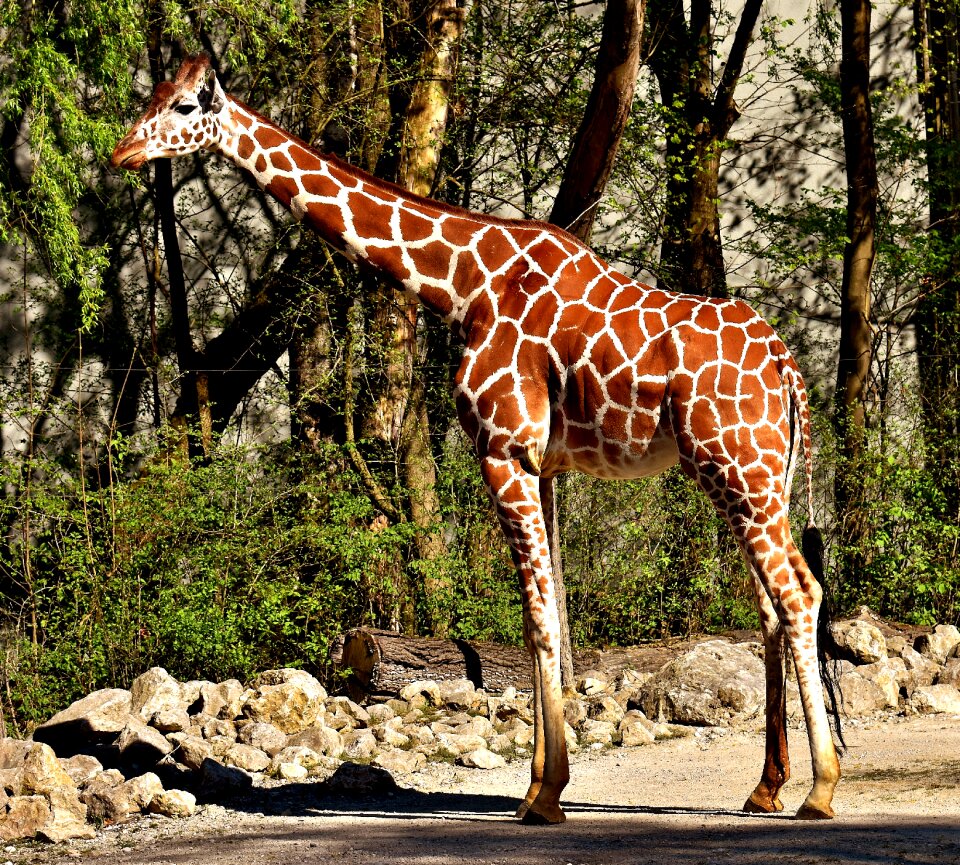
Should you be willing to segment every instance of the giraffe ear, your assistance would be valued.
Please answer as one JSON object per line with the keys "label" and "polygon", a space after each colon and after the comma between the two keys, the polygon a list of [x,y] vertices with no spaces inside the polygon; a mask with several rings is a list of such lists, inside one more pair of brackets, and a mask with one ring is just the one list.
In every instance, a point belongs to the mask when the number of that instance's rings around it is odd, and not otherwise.
{"label": "giraffe ear", "polygon": [[221,87],[213,69],[209,69],[206,74],[204,86],[198,95],[199,101],[205,112],[210,112],[217,113],[222,109],[225,102],[225,95]]}

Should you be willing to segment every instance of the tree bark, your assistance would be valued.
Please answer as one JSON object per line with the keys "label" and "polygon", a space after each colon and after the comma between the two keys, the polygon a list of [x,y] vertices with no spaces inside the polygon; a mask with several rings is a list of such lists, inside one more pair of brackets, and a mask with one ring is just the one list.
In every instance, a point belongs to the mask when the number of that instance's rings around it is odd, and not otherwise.
{"label": "tree bark", "polygon": [[566,229],[589,244],[599,202],[607,184],[629,115],[639,67],[645,0],[609,0],[605,10],[594,81],[583,118],[577,132],[550,216],[550,222]]}
{"label": "tree bark", "polygon": [[[437,561],[447,552],[439,531],[440,505],[436,490],[436,468],[430,443],[430,425],[418,338],[420,312],[416,300],[386,284],[376,290],[372,304],[373,331],[378,335],[383,354],[383,373],[365,431],[389,446],[397,455],[398,473],[407,494],[409,519],[418,528],[414,537],[418,562],[424,563],[423,584],[430,633],[443,637],[449,629],[449,583],[428,563]],[[393,88],[391,102],[397,127],[395,148],[386,152],[378,167],[378,175],[393,178],[412,193],[428,196],[434,193],[449,108],[449,98],[457,61],[457,47],[463,32],[465,10],[454,0],[431,0],[418,9],[400,3],[398,19],[393,25],[392,44],[400,44],[403,33],[410,40],[409,21],[415,21],[416,45],[423,44],[421,52],[408,60],[417,70],[412,88],[401,84]]]}
{"label": "tree bark", "polygon": [[[597,207],[605,190],[628,119],[639,68],[645,0],[609,0],[605,10],[594,81],[584,114],[575,137],[549,221],[567,230],[589,244],[597,213]],[[539,485],[548,532],[561,631],[560,662],[563,688],[573,688],[573,659],[558,521],[557,495],[558,479],[543,479]]]}
{"label": "tree bark", "polygon": [[[176,424],[187,446],[188,455],[192,458],[204,457],[209,453],[212,443],[212,431],[207,373],[200,367],[192,337],[184,271],[177,234],[171,160],[167,159],[155,160],[153,189],[157,216],[163,241],[164,257],[166,263],[171,316],[178,364],[181,376],[180,399],[184,408],[180,423]],[[148,28],[148,61],[154,88],[165,78],[161,49],[160,10],[152,7],[150,24]]]}
{"label": "tree bark", "polygon": [[924,282],[914,319],[917,343],[918,372],[926,441],[926,463],[945,499],[948,513],[956,518],[960,513],[960,325],[960,244],[960,19],[956,3],[946,0],[914,0],[918,84],[925,125],[931,246],[937,251],[937,263]]}
{"label": "tree bark", "polygon": [[708,0],[691,1],[689,25],[685,17],[684,4],[675,0],[649,0],[647,36],[651,47],[650,64],[658,82],[666,119],[667,198],[658,279],[660,285],[673,290],[718,297],[729,296],[721,242],[718,199],[720,160],[728,133],[740,115],[734,97],[763,0],[746,0],[719,83],[713,91],[713,58],[712,3]]}
{"label": "tree bark", "polygon": [[860,553],[865,527],[862,517],[863,495],[863,473],[860,461],[865,447],[867,390],[872,357],[871,308],[871,278],[874,260],[878,186],[869,85],[871,6],[869,0],[845,0],[841,5],[841,62],[840,71],[841,107],[847,179],[847,243],[844,250],[841,296],[839,357],[834,410],[834,421],[839,443],[839,458],[835,480],[835,504],[841,533],[842,569],[845,578],[854,579],[861,562]]}
{"label": "tree bark", "polygon": [[[335,670],[343,674],[350,670],[344,681],[351,698],[358,702],[397,696],[403,687],[417,681],[447,681],[455,679],[468,679],[477,687],[492,691],[501,691],[509,686],[528,691],[532,688],[530,656],[525,648],[478,641],[430,639],[407,636],[396,632],[369,628],[358,628],[348,632],[337,641],[332,653]],[[612,683],[624,671],[655,672],[680,652],[712,637],[703,637],[670,644],[662,643],[605,650],[589,649],[577,650],[574,657],[575,675],[593,673]],[[753,631],[734,635],[733,640],[757,638]]]}

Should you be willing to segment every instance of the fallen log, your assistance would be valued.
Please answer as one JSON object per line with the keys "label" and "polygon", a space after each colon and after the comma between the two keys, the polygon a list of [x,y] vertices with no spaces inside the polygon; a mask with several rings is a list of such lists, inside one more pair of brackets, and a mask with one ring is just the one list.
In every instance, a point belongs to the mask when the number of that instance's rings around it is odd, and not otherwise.
{"label": "fallen log", "polygon": [[[343,679],[346,692],[357,702],[395,697],[407,684],[422,680],[442,681],[468,678],[476,687],[498,692],[510,686],[522,691],[532,689],[530,657],[524,648],[479,641],[434,639],[408,636],[393,631],[370,628],[357,628],[348,632],[339,639],[333,653],[334,669]],[[606,650],[584,649],[574,651],[574,670],[578,677],[589,671],[596,671],[612,682],[622,671],[651,672],[658,669],[680,649],[694,645],[707,637],[697,639]]]}
{"label": "fallen log", "polygon": [[430,639],[406,636],[392,631],[369,628],[356,628],[343,635],[339,655],[334,651],[335,667],[344,680],[347,692],[356,701],[396,696],[403,687],[415,681],[427,679],[437,681],[468,679],[478,688],[499,691],[511,685],[521,690],[531,689],[531,661],[526,649],[478,641]]}

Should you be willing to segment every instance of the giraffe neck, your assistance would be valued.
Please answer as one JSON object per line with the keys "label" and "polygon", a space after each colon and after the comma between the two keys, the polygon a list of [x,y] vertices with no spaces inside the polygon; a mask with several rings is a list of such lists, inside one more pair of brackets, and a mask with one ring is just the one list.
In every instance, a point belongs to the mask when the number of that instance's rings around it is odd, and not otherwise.
{"label": "giraffe neck", "polygon": [[230,113],[217,145],[211,148],[253,174],[259,185],[352,261],[362,262],[413,295],[450,325],[462,324],[474,285],[468,285],[458,277],[458,248],[462,248],[464,235],[481,235],[488,226],[480,216],[438,204],[368,175],[319,151],[285,131],[233,97],[227,96]]}

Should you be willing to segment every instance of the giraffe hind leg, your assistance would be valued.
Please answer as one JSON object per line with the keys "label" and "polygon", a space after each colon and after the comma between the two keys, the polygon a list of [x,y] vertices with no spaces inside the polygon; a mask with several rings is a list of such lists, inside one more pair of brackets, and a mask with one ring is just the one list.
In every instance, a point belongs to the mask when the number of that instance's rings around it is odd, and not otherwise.
{"label": "giraffe hind leg", "polygon": [[743,810],[750,813],[770,813],[782,811],[783,807],[778,794],[790,776],[790,768],[787,742],[784,637],[783,627],[770,600],[759,578],[754,574],[753,581],[759,612],[764,644],[764,658],[766,674],[766,726],[765,757],[761,780],[744,805]]}

